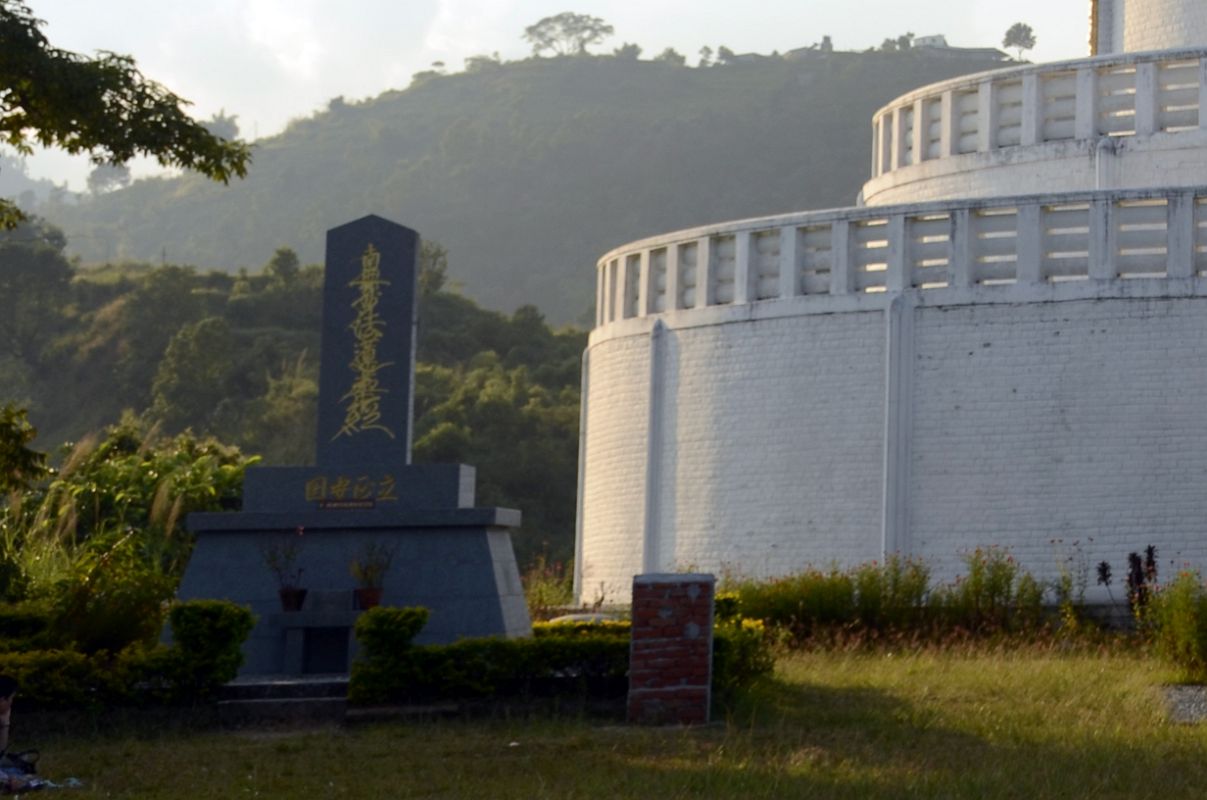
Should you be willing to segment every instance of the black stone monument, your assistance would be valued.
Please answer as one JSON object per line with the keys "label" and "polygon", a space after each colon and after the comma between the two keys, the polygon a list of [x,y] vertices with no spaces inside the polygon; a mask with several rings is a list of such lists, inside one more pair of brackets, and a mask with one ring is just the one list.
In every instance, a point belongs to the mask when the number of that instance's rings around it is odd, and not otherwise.
{"label": "black stone monument", "polygon": [[[417,643],[446,643],[468,636],[526,636],[532,632],[508,529],[520,525],[518,510],[474,507],[475,474],[469,465],[410,465],[417,287],[418,233],[379,217],[369,216],[328,231],[325,274],[316,467],[251,467],[246,473],[241,512],[190,514],[187,523],[198,539],[178,593],[181,599],[222,598],[249,606],[259,619],[246,645],[243,675],[345,672],[356,649],[351,629],[359,612],[355,607],[350,563],[371,546],[394,554],[382,582],[384,605],[429,607],[431,616]],[[300,586],[308,591],[301,610],[284,612],[276,578],[264,558],[265,545],[285,542],[296,551]]]}

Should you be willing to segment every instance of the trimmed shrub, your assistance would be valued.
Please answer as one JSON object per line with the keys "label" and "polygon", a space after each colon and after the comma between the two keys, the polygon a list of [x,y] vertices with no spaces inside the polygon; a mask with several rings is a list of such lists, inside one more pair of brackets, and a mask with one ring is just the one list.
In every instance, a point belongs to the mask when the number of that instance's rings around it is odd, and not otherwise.
{"label": "trimmed shrub", "polygon": [[354,632],[364,657],[370,660],[382,658],[392,658],[411,647],[412,640],[426,625],[430,613],[428,609],[421,607],[408,607],[404,608],[377,606],[360,615],[355,624]]}
{"label": "trimmed shrub", "polygon": [[581,622],[560,622],[556,623],[546,622],[533,623],[533,634],[535,638],[548,637],[562,637],[589,636],[593,637],[614,636],[628,639],[631,629],[631,622],[624,620],[615,621]]}
{"label": "trimmed shrub", "polygon": [[[356,630],[363,656],[352,667],[348,701],[359,705],[451,699],[465,700],[492,697],[622,697],[627,690],[631,627],[629,622],[575,623],[537,623],[532,639],[481,638],[441,646],[410,646],[411,638],[417,633],[416,618],[426,619],[426,609],[381,609],[392,612],[422,612],[381,614],[363,629],[359,621]],[[713,683],[716,694],[726,696],[772,668],[774,661],[762,623],[750,619],[720,624],[715,629]],[[400,647],[386,647],[391,622],[401,626],[396,638]]]}
{"label": "trimmed shrub", "polygon": [[169,677],[179,690],[189,692],[195,700],[208,698],[218,687],[234,678],[244,659],[242,645],[254,626],[256,619],[249,609],[227,601],[217,600],[194,600],[173,605],[169,614],[174,644],[168,662],[164,665],[170,669],[174,666],[176,674]]}
{"label": "trimmed shrub", "polygon": [[172,646],[134,646],[114,654],[103,650],[92,654],[69,650],[43,650],[27,652],[0,653],[0,673],[12,675],[19,682],[22,707],[36,709],[79,709],[152,704],[187,705],[210,699],[220,686],[234,677],[242,661],[242,644],[254,622],[250,611],[226,601],[196,600],[176,605],[170,614],[176,641]]}
{"label": "trimmed shrub", "polygon": [[358,704],[442,699],[470,699],[494,696],[515,696],[524,697],[588,693],[611,680],[623,680],[627,672],[629,649],[628,637],[575,635],[567,637],[546,635],[527,639],[468,639],[448,645],[412,647],[391,654],[365,658],[353,664],[349,688],[349,701]]}
{"label": "trimmed shrub", "polygon": [[1149,603],[1149,619],[1153,625],[1158,651],[1180,671],[1183,680],[1196,683],[1207,682],[1207,594],[1200,573],[1184,571],[1170,584],[1151,596]]}

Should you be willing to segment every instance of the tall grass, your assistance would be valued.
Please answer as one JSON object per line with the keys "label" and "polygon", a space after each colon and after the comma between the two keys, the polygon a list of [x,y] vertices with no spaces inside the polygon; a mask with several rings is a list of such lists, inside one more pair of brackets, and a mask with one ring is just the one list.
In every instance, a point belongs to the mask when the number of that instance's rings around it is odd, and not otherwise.
{"label": "tall grass", "polygon": [[1044,587],[1001,548],[979,548],[964,555],[965,572],[950,584],[932,585],[928,567],[920,560],[896,556],[846,569],[810,570],[771,580],[728,580],[723,589],[737,594],[741,615],[761,620],[788,632],[798,643],[820,633],[841,630],[864,633],[931,634],[957,630],[974,633],[1026,630],[1042,625]]}
{"label": "tall grass", "polygon": [[14,730],[14,747],[38,745],[43,752],[40,771],[53,780],[73,776],[85,781],[80,797],[198,798],[271,797],[283,800],[335,797],[518,798],[821,798],[883,800],[902,798],[1199,798],[1207,781],[1207,728],[1167,723],[1158,686],[1166,675],[1154,661],[1116,652],[989,651],[971,648],[961,653],[942,650],[802,653],[781,661],[778,673],[717,724],[698,728],[648,728],[521,716],[483,720],[414,721],[335,729],[174,734],[140,728],[114,731],[109,714],[93,736],[74,730],[31,737],[27,727]]}

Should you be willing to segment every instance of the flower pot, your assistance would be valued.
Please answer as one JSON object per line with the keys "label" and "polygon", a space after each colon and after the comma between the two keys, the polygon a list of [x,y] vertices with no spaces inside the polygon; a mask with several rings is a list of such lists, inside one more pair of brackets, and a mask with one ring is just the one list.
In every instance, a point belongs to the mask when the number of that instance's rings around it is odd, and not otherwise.
{"label": "flower pot", "polygon": [[308,589],[293,587],[283,587],[279,589],[279,595],[283,612],[294,612],[301,611],[307,594]]}
{"label": "flower pot", "polygon": [[382,587],[367,587],[353,589],[354,608],[360,610],[366,610],[380,605],[383,591]]}

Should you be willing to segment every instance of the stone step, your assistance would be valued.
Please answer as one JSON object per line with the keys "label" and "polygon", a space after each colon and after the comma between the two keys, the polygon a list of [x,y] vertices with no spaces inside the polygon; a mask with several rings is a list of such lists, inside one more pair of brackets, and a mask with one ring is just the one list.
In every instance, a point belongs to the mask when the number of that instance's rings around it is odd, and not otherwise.
{"label": "stone step", "polygon": [[325,675],[264,675],[239,678],[223,686],[220,695],[222,701],[347,698],[348,676],[344,674],[327,674]]}

